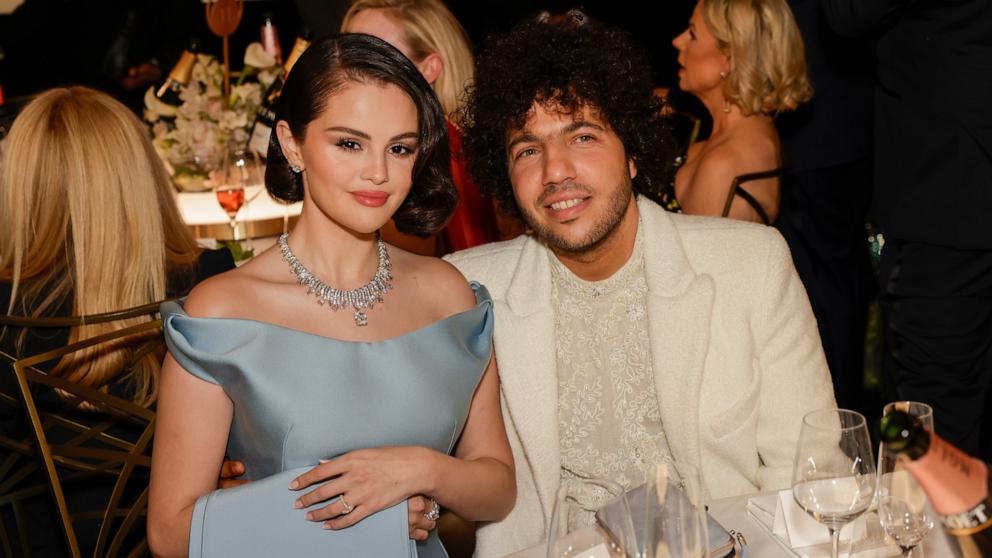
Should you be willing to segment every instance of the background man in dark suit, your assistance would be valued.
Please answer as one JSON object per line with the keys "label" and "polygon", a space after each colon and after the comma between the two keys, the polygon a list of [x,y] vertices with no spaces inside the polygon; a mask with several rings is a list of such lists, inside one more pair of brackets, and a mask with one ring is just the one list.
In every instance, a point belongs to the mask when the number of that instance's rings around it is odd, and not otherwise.
{"label": "background man in dark suit", "polygon": [[870,40],[838,36],[825,22],[819,0],[792,0],[788,1],[803,37],[809,74],[814,88],[814,98],[793,112],[780,115],[776,120],[782,143],[784,170],[780,211],[776,226],[789,244],[793,259],[811,302],[840,406],[873,415],[880,406],[865,395],[863,367],[868,303],[874,292],[864,225],[871,197],[872,103],[874,66]]}
{"label": "background man in dark suit", "polygon": [[888,359],[886,370],[893,397],[924,401],[934,405],[936,430],[963,449],[987,459],[992,458],[992,410],[989,399],[992,376],[992,125],[992,3],[987,0],[823,0],[825,15],[838,31],[848,34],[876,34],[878,63],[875,92],[875,213],[886,238],[880,270]]}

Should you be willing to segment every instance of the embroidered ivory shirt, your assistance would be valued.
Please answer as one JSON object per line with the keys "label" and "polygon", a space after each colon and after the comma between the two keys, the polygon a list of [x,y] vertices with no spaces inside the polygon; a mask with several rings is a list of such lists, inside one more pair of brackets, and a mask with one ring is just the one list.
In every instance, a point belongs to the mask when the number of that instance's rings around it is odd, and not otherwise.
{"label": "embroidered ivory shirt", "polygon": [[[582,485],[576,479],[592,477],[610,480],[627,489],[641,484],[650,465],[671,459],[659,409],[650,354],[643,247],[640,226],[632,256],[624,266],[610,278],[596,282],[585,281],[576,276],[549,251],[552,273],[552,303],[555,315],[558,388],[558,414],[562,485]],[[591,506],[598,507],[597,502],[589,502]]]}

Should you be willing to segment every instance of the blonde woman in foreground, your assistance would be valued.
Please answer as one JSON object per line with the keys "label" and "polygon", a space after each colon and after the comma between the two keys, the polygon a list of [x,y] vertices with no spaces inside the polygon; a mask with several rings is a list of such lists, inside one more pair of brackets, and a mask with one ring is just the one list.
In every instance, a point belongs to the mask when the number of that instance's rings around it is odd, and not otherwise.
{"label": "blonde woman in foreground", "polygon": [[[46,90],[23,108],[6,138],[0,172],[0,313],[33,317],[70,317],[125,309],[184,294],[200,279],[235,267],[229,251],[201,251],[182,221],[174,199],[174,189],[142,123],[126,107],[108,95],[82,86]],[[129,347],[111,350],[75,352],[54,363],[49,371],[81,385],[100,389],[147,407],[156,403],[162,354],[149,354],[123,372],[133,353]],[[152,319],[151,317],[71,328],[0,329],[0,350],[10,355],[29,356]],[[62,543],[48,494],[25,504],[32,551],[37,555],[62,554]],[[22,439],[29,434],[22,411],[4,405],[0,411],[0,428],[11,438]],[[89,503],[104,501],[114,487],[94,478],[84,487],[64,487],[71,502],[80,490]],[[82,552],[91,554],[99,528],[97,519],[76,522],[75,529]],[[15,380],[10,370],[0,370],[0,391],[16,394]],[[52,392],[37,393],[38,402],[60,397]],[[27,554],[14,538],[14,555]],[[100,413],[92,413],[93,421],[102,420]],[[8,454],[0,449],[0,461]]]}

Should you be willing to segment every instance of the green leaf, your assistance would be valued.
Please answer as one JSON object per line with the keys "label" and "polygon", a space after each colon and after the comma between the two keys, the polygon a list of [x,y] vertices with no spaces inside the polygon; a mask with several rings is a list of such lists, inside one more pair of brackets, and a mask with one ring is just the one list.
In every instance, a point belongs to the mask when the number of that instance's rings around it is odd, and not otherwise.
{"label": "green leaf", "polygon": [[238,241],[221,241],[220,245],[228,249],[231,253],[236,263],[252,258],[254,254],[254,249],[245,249]]}

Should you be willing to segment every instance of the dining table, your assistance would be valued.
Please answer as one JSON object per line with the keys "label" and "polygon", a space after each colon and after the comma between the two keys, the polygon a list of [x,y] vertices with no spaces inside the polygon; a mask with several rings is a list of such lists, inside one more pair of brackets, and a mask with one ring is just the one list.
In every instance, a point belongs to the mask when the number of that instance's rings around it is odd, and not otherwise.
{"label": "dining table", "polygon": [[[736,558],[814,558],[829,557],[829,544],[815,550],[809,549],[799,552],[792,550],[784,540],[776,536],[748,511],[748,502],[751,498],[765,496],[772,493],[758,493],[711,500],[707,503],[708,513],[727,530],[742,535],[741,539],[744,544],[732,556]],[[913,551],[912,558],[951,558],[956,555],[951,549],[951,545],[939,524],[935,526],[921,546]],[[895,544],[886,546],[861,550],[850,556],[844,551],[840,556],[851,558],[881,558],[898,557],[902,554]],[[509,555],[505,558],[546,558],[546,544],[542,543]]]}
{"label": "dining table", "polygon": [[[787,558],[829,556],[829,545],[824,545],[818,553],[801,554],[790,549],[785,541],[776,536],[747,510],[748,499],[768,493],[737,496],[713,500],[707,504],[709,513],[725,528],[742,534],[746,542],[747,558]],[[922,544],[922,553],[917,549],[912,553],[912,558],[951,558],[955,555],[941,527],[937,523]],[[849,558],[876,558],[899,557],[901,553],[895,544],[856,552]]]}

